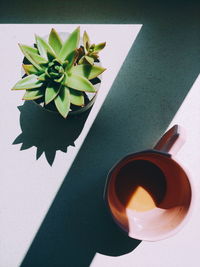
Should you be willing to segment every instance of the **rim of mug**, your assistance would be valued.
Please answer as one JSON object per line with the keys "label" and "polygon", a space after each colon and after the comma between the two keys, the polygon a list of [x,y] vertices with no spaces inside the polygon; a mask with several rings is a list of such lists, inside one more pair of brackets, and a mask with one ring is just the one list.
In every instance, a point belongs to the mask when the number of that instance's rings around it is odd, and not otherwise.
{"label": "rim of mug", "polygon": [[[104,189],[103,198],[111,216],[114,221],[125,234],[131,238],[137,239],[137,240],[154,242],[155,241],[161,241],[161,240],[169,238],[179,232],[188,221],[190,218],[194,208],[195,196],[195,189],[193,180],[191,175],[187,168],[183,168],[181,163],[169,153],[162,151],[154,149],[146,149],[148,150],[144,150],[128,154],[116,162],[113,166],[108,173]],[[113,215],[110,206],[108,202],[108,190],[109,182],[112,176],[113,171],[114,171],[119,164],[125,160],[133,156],[136,156],[140,154],[145,154],[148,153],[153,153],[162,155],[168,158],[178,165],[183,171],[186,175],[190,186],[191,192],[191,197],[190,202],[186,216],[183,219],[178,226],[177,226],[172,230],[168,232],[167,233],[154,238],[145,237],[141,238],[138,236],[129,235],[129,233],[118,221]]]}

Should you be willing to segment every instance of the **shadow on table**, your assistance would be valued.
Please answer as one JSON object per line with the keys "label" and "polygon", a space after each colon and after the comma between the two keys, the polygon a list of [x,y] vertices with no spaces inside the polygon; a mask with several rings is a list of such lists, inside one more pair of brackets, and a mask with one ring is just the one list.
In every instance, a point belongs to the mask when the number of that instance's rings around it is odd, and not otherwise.
{"label": "shadow on table", "polygon": [[65,121],[62,117],[55,113],[46,111],[38,105],[31,101],[26,101],[23,105],[18,107],[20,114],[20,124],[22,132],[14,141],[13,144],[22,144],[21,149],[19,150],[24,150],[34,146],[37,148],[36,157],[38,159],[44,153],[49,164],[52,165],[55,159],[56,151],[60,150],[66,153],[68,146],[75,146],[74,143],[80,134],[83,128],[85,122],[89,114],[89,111],[85,112],[85,113],[78,116],[68,117]]}
{"label": "shadow on table", "polygon": [[90,181],[90,185],[87,177],[82,177],[82,170],[78,169],[81,175],[72,180],[66,179],[46,217],[32,245],[21,266],[24,267],[51,267],[55,266],[78,267],[85,267],[89,266],[96,252],[98,252],[106,255],[117,256],[130,252],[139,245],[140,241],[129,238],[115,225],[106,208],[103,198],[103,189],[105,181],[106,173],[102,176],[94,173],[94,179]]}

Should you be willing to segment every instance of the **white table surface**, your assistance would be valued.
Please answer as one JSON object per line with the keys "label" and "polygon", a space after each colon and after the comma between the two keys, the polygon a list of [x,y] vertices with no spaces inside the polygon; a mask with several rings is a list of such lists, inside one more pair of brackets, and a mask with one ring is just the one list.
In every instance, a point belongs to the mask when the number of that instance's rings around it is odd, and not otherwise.
{"label": "white table surface", "polygon": [[[107,41],[107,46],[101,53],[102,65],[108,69],[103,75],[101,87],[102,88],[94,105],[79,136],[75,142],[75,147],[70,146],[66,154],[58,150],[52,166],[49,165],[44,154],[36,161],[36,147],[32,147],[28,149],[20,151],[20,145],[12,145],[13,142],[21,132],[20,123],[20,113],[17,107],[23,104],[22,98],[23,92],[11,91],[12,86],[20,79],[21,71],[21,64],[23,56],[17,44],[19,42],[25,44],[31,45],[34,40],[34,33],[43,36],[49,33],[51,28],[54,27],[60,32],[71,31],[79,25],[64,25],[32,24],[28,25],[12,24],[1,24],[0,29],[1,35],[3,38],[0,43],[1,72],[1,95],[0,102],[2,115],[0,120],[1,140],[0,203],[0,267],[14,267],[19,266],[44,218],[62,183],[90,128],[104,101],[112,85],[114,80],[124,61],[142,25],[81,25],[81,31],[87,30],[93,41],[98,42]],[[97,255],[93,261],[92,266],[117,266],[122,266],[108,258]],[[128,266],[129,256],[125,256],[124,266]],[[115,261],[120,262],[120,258],[116,258]],[[100,265],[102,260],[104,265]]]}

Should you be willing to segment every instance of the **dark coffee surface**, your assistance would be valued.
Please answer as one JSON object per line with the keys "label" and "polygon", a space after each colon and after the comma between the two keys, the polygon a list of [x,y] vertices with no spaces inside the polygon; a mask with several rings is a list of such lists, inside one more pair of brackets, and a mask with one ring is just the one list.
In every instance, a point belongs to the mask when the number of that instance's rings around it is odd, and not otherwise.
{"label": "dark coffee surface", "polygon": [[159,205],[162,201],[165,195],[166,191],[166,182],[165,177],[161,169],[154,164],[149,161],[145,160],[135,160],[129,163],[121,169],[119,173],[116,178],[116,193],[119,199],[124,206],[139,211],[143,211],[151,209]]}

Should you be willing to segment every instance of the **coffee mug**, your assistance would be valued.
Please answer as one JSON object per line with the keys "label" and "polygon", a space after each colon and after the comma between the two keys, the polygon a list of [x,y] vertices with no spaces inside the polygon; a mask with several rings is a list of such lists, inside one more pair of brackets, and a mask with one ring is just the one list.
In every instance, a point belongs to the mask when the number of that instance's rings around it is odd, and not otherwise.
{"label": "coffee mug", "polygon": [[139,152],[128,155],[121,160],[113,167],[109,173],[106,184],[104,194],[105,200],[114,220],[130,237],[141,240],[151,241],[155,241],[167,238],[177,232],[186,222],[191,212],[193,204],[193,192],[191,179],[183,168],[174,158],[174,154],[180,147],[183,142],[180,126],[176,125],[166,132],[153,149]]}

